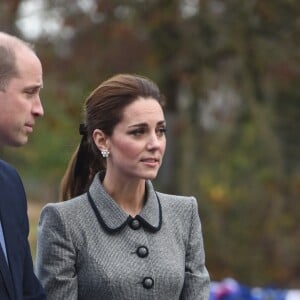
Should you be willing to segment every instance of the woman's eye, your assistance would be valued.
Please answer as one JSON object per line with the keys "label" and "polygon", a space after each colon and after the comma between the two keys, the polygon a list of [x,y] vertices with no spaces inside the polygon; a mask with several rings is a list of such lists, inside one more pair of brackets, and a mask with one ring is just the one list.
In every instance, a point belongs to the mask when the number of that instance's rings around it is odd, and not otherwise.
{"label": "woman's eye", "polygon": [[160,136],[165,135],[166,131],[167,131],[165,127],[161,127],[163,128],[160,128],[157,130],[159,135],[162,135]]}
{"label": "woman's eye", "polygon": [[130,134],[136,136],[137,136],[141,135],[145,133],[145,130],[143,129],[137,129],[132,131],[131,130]]}

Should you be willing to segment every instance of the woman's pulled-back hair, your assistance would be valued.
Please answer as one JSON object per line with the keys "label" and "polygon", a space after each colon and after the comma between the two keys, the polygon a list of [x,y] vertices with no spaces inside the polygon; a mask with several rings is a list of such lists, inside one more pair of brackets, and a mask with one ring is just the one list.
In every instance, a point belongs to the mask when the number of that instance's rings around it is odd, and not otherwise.
{"label": "woman's pulled-back hair", "polygon": [[115,127],[122,119],[124,108],[140,97],[156,99],[162,105],[162,97],[156,84],[149,79],[138,75],[122,74],[118,74],[101,83],[87,98],[84,105],[84,124],[81,124],[80,131],[82,138],[80,145],[78,146],[71,159],[61,183],[60,198],[63,201],[69,199],[86,192],[95,174],[99,171],[105,169],[105,162],[94,142],[93,137],[93,133],[95,129],[101,129],[107,136],[111,136]]}

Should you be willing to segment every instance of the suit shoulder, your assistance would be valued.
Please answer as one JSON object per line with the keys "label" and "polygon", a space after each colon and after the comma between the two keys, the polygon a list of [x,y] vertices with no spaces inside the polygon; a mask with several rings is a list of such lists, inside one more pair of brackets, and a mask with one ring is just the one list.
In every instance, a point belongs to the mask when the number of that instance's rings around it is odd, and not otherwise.
{"label": "suit shoulder", "polygon": [[6,162],[0,159],[0,173],[1,175],[4,174],[17,175],[17,171],[16,170],[13,166]]}
{"label": "suit shoulder", "polygon": [[84,195],[82,195],[63,202],[49,203],[42,208],[39,220],[39,230],[45,231],[64,232],[64,234],[68,235],[70,234],[76,236],[82,231],[77,229],[79,227],[84,228],[78,224],[84,224],[93,216],[93,212],[89,206],[89,203],[87,199]]}
{"label": "suit shoulder", "polygon": [[42,210],[42,213],[53,211],[55,211],[60,214],[64,215],[65,214],[72,215],[72,214],[77,212],[84,208],[88,203],[88,202],[84,193],[83,195],[78,196],[69,200],[61,202],[49,203],[44,206]]}
{"label": "suit shoulder", "polygon": [[8,163],[5,161],[0,159],[0,168],[12,168],[12,166]]}
{"label": "suit shoulder", "polygon": [[157,193],[158,197],[163,201],[171,201],[187,203],[191,203],[196,201],[196,198],[193,196],[185,196],[181,195],[169,194],[158,192]]}
{"label": "suit shoulder", "polygon": [[161,203],[163,206],[180,207],[186,207],[184,208],[190,207],[190,209],[197,209],[198,206],[196,198],[193,196],[174,195],[165,193],[157,192],[158,198],[160,199]]}
{"label": "suit shoulder", "polygon": [[7,193],[11,195],[16,195],[19,200],[20,195],[22,194],[26,195],[24,190],[22,181],[19,174],[18,173],[15,168],[6,162],[2,160],[0,160],[0,183],[2,191],[3,194]]}

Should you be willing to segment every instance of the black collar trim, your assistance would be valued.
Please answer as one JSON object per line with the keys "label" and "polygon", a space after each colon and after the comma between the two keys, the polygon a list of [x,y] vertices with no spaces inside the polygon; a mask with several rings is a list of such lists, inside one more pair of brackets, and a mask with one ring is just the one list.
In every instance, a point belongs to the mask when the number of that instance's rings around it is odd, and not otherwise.
{"label": "black collar trim", "polygon": [[96,205],[89,191],[87,192],[88,200],[97,218],[99,223],[102,227],[104,229],[109,233],[113,234],[114,233],[120,232],[126,225],[130,224],[133,219],[135,219],[139,220],[145,229],[151,232],[156,232],[160,230],[162,225],[162,210],[160,201],[156,191],[155,194],[157,198],[159,209],[159,222],[157,226],[153,226],[142,217],[139,215],[135,216],[134,218],[129,215],[127,219],[118,227],[114,228],[107,226],[100,213],[96,206]]}

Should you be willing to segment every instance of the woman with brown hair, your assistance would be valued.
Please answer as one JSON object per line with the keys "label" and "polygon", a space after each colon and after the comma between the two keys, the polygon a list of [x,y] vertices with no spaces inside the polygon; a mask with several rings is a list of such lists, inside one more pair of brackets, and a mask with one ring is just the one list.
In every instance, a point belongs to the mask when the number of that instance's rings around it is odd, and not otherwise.
{"label": "woman with brown hair", "polygon": [[200,220],[198,215],[197,202],[194,197],[175,196],[156,192],[151,182],[156,176],[161,165],[166,145],[166,123],[162,107],[162,99],[159,89],[151,80],[137,75],[119,74],[105,81],[94,90],[85,102],[85,121],[80,127],[82,139],[70,162],[62,182],[61,195],[63,202],[46,205],[41,214],[38,233],[37,262],[37,274],[48,295],[48,299],[83,299],[87,300],[100,299],[144,299],[209,299],[209,276],[205,266],[204,251]]}

